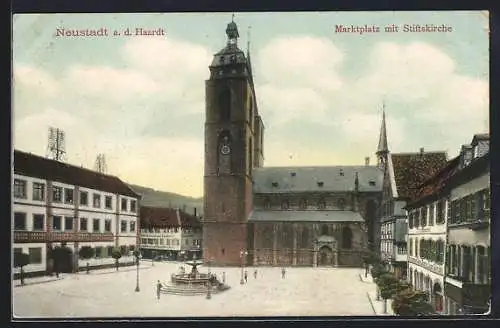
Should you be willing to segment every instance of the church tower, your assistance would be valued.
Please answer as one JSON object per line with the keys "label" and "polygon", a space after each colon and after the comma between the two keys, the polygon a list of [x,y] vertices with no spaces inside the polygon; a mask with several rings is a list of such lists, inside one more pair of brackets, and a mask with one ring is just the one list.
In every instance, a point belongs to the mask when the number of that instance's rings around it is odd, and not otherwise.
{"label": "church tower", "polygon": [[386,127],[385,110],[385,105],[384,103],[382,117],[382,122],[380,131],[379,140],[378,146],[376,154],[377,158],[377,166],[382,169],[386,166],[388,154],[389,152],[388,148],[387,133]]}
{"label": "church tower", "polygon": [[210,69],[210,77],[206,82],[205,156],[204,163],[204,203],[203,236],[204,260],[208,260],[217,265],[237,265],[241,264],[240,251],[247,250],[247,219],[252,209],[252,169],[261,163],[262,149],[260,143],[262,139],[262,124],[257,112],[251,68],[246,56],[238,47],[239,32],[235,22],[231,21],[226,27],[227,45],[214,56]]}

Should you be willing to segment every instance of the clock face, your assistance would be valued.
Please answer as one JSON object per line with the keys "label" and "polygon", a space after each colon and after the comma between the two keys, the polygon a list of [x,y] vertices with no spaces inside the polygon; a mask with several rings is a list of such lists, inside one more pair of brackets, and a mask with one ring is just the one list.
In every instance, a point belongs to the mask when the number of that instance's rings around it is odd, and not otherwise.
{"label": "clock face", "polygon": [[228,155],[230,152],[230,147],[227,145],[223,145],[221,148],[221,153],[224,155]]}

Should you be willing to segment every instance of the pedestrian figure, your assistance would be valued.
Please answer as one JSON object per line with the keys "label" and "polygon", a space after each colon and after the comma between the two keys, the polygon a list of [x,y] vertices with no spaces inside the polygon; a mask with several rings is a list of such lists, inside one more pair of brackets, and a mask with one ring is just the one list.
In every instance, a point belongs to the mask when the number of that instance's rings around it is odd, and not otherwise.
{"label": "pedestrian figure", "polygon": [[222,279],[223,283],[227,282],[226,281],[226,274],[227,273],[223,272]]}
{"label": "pedestrian figure", "polygon": [[245,283],[247,282],[248,277],[248,273],[245,269],[244,275]]}
{"label": "pedestrian figure", "polygon": [[286,278],[285,277],[286,272],[285,267],[282,267],[281,274],[282,272],[282,279]]}
{"label": "pedestrian figure", "polygon": [[257,279],[257,269],[255,269],[254,272],[254,279]]}
{"label": "pedestrian figure", "polygon": [[157,298],[159,301],[160,297],[160,294],[162,285],[160,281],[161,280],[158,280],[157,285]]}

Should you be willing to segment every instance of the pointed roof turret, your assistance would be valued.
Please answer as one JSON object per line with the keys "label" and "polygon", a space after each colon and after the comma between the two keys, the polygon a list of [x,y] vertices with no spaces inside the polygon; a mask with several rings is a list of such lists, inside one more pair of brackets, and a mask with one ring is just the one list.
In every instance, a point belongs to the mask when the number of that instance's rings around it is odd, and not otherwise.
{"label": "pointed roof turret", "polygon": [[379,140],[377,151],[377,154],[382,154],[387,153],[389,152],[387,138],[386,124],[385,115],[385,102],[383,105],[383,111],[382,122],[380,131]]}
{"label": "pointed roof turret", "polygon": [[247,42],[247,54],[246,54],[248,70],[250,80],[252,87],[254,89],[253,74],[251,62],[250,49],[250,32],[251,26],[248,27]]}

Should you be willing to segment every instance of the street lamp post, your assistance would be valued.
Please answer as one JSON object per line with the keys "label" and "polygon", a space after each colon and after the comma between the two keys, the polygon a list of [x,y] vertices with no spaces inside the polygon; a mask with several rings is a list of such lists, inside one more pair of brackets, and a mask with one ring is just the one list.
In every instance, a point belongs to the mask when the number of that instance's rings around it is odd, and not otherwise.
{"label": "street lamp post", "polygon": [[244,260],[248,254],[248,252],[247,251],[242,249],[240,252],[241,264],[241,275],[240,284],[243,285],[244,283]]}
{"label": "street lamp post", "polygon": [[207,290],[206,299],[211,299],[211,272],[210,265],[211,261],[209,259],[207,263],[208,265],[208,275]]}
{"label": "street lamp post", "polygon": [[140,291],[139,282],[139,270],[141,255],[140,251],[136,250],[135,252],[134,250],[134,254],[136,258],[136,265],[137,269],[136,280],[136,285],[135,292],[139,292]]}

